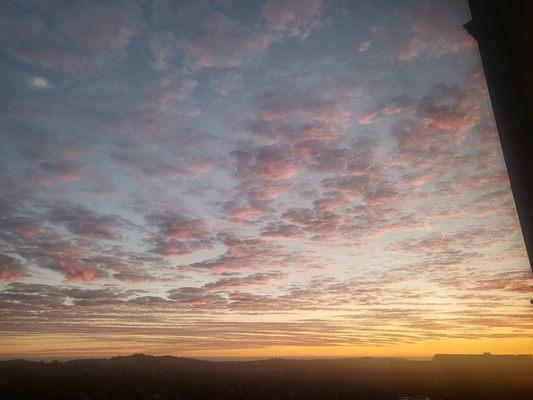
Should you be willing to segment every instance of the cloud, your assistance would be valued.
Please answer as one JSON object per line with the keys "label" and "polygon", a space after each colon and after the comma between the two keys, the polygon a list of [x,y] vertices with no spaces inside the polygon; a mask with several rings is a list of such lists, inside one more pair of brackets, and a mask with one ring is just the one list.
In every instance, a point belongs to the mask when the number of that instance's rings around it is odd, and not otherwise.
{"label": "cloud", "polygon": [[366,52],[370,48],[371,42],[372,41],[368,40],[361,43],[358,48],[358,52]]}
{"label": "cloud", "polygon": [[224,96],[226,96],[231,93],[242,89],[244,84],[243,74],[236,72],[228,72],[217,76],[213,76],[210,80],[210,84],[213,89],[218,93]]}
{"label": "cloud", "polygon": [[[233,200],[225,203],[224,210],[240,223],[254,221],[272,212],[280,195],[290,190],[292,186],[289,181],[295,179],[298,174],[311,166],[315,171],[325,167],[328,149],[327,144],[335,141],[344,135],[349,125],[350,114],[339,102],[325,99],[320,96],[312,96],[296,91],[274,89],[265,92],[257,98],[257,118],[253,121],[244,123],[243,129],[267,141],[268,145],[245,147],[235,150],[231,154],[236,161],[234,175],[238,182],[234,190]],[[346,163],[351,155],[344,149],[337,149]],[[336,150],[330,150],[332,155]]]}
{"label": "cloud", "polygon": [[232,154],[237,163],[235,173],[239,177],[244,178],[253,177],[268,180],[285,180],[290,178],[297,174],[302,169],[302,164],[295,155],[291,154],[285,149],[280,146],[276,146],[272,145],[259,148],[249,151],[233,151]]}
{"label": "cloud", "polygon": [[132,38],[140,32],[142,25],[139,6],[135,3],[126,1],[107,2],[108,1],[78,1],[74,2],[62,1],[50,3],[46,11],[51,14],[51,21],[34,14],[16,14],[3,16],[0,20],[0,41],[11,54],[22,61],[33,64],[37,64],[48,69],[76,77],[86,76],[120,61],[126,54],[126,47]]}
{"label": "cloud", "polygon": [[272,271],[274,272],[258,273],[242,277],[224,277],[212,282],[206,284],[201,287],[184,287],[168,290],[167,295],[168,299],[188,306],[199,307],[226,307],[230,306],[228,299],[223,293],[230,293],[230,299],[233,303],[232,295],[235,289],[245,287],[264,285],[276,280],[282,279],[286,276],[280,272]]}
{"label": "cloud", "polygon": [[187,255],[199,250],[208,249],[214,247],[214,242],[208,239],[188,240],[178,240],[164,237],[166,236],[155,236],[146,240],[151,246],[151,251],[155,254],[167,257]]}
{"label": "cloud", "polygon": [[328,197],[323,197],[313,200],[314,209],[319,210],[322,212],[332,212],[340,208],[346,207],[352,204],[352,199],[343,195],[342,193],[338,192],[330,193]]}
{"label": "cloud", "polygon": [[262,55],[271,43],[273,39],[262,32],[254,30],[238,21],[218,12],[207,9],[200,10],[202,8],[190,9],[181,15],[185,28],[178,33],[178,47],[195,66],[202,68],[212,68],[216,69],[241,67],[243,64],[252,62]]}
{"label": "cloud", "polygon": [[210,156],[202,153],[201,146],[205,140],[200,135],[186,134],[176,136],[162,135],[152,139],[153,147],[148,151],[141,142],[133,141],[126,144],[122,142],[117,142],[116,149],[110,154],[113,159],[125,167],[132,168],[144,177],[154,180],[171,181],[181,178],[188,180],[194,180],[212,171],[216,165]]}
{"label": "cloud", "polygon": [[87,239],[119,239],[120,237],[116,231],[125,225],[125,221],[118,217],[107,215],[100,215],[93,211],[80,206],[68,207],[63,207],[55,206],[48,211],[48,218],[52,223],[64,225],[71,233]]}
{"label": "cloud", "polygon": [[20,282],[11,282],[0,294],[0,304],[7,309],[16,310],[20,313],[30,313],[39,310],[53,309],[59,311],[63,308],[63,303],[66,297],[58,287],[44,284],[32,284]]}
{"label": "cloud", "polygon": [[[168,72],[175,61],[176,55],[182,53],[185,57],[185,67],[192,72],[202,69],[227,69],[240,68],[255,64],[264,56],[271,45],[288,37],[303,39],[307,38],[313,29],[324,24],[322,0],[303,1],[297,0],[284,1],[268,0],[262,7],[262,22],[257,24],[248,24],[224,14],[206,2],[197,3],[194,8],[160,1],[155,7],[153,23],[161,27],[161,32],[153,36],[150,46],[154,59],[152,63],[157,70]],[[214,83],[215,89],[226,93],[227,82]]]}
{"label": "cloud", "polygon": [[14,281],[22,278],[27,275],[24,270],[22,264],[16,259],[12,257],[2,254],[0,254],[0,280],[8,281]]}
{"label": "cloud", "polygon": [[489,114],[487,102],[480,102],[477,98],[486,98],[486,87],[483,82],[467,73],[463,85],[448,86],[441,84],[435,84],[427,94],[415,101],[410,101],[411,105],[402,118],[393,123],[391,130],[393,137],[397,140],[398,148],[393,161],[408,168],[412,171],[417,171],[419,177],[413,179],[422,182],[429,179],[436,181],[438,177],[453,171],[457,171],[474,164],[480,165],[482,158],[478,156],[467,156],[460,154],[459,149],[469,135]]}
{"label": "cloud", "polygon": [[274,265],[280,266],[284,255],[280,252],[276,246],[262,239],[257,238],[249,239],[242,239],[231,236],[222,237],[222,242],[226,247],[226,252],[220,256],[203,261],[190,264],[184,267],[185,270],[209,271],[210,270],[215,271],[228,272],[242,270],[252,270],[268,268]]}
{"label": "cloud", "polygon": [[392,97],[390,98],[367,110],[366,110],[364,114],[358,118],[359,123],[363,125],[368,125],[374,123],[377,119],[401,113],[404,109],[410,105],[410,100],[404,97]]}
{"label": "cloud", "polygon": [[211,233],[211,227],[206,221],[198,218],[191,218],[178,213],[170,212],[166,213],[156,213],[146,216],[147,221],[158,229],[159,233],[167,237],[177,239],[197,239],[202,238]]}
{"label": "cloud", "polygon": [[50,178],[54,180],[67,181],[73,181],[81,179],[85,177],[88,170],[87,166],[78,164],[68,161],[58,161],[54,162],[40,162],[39,167],[47,174],[41,177],[40,180],[41,184],[46,185],[50,182]]}
{"label": "cloud", "polygon": [[303,143],[303,148],[305,148],[310,160],[309,168],[324,173],[330,173],[335,177],[330,179],[346,177],[362,177],[363,180],[365,175],[371,175],[375,170],[374,166],[379,163],[379,155],[382,145],[380,139],[374,138],[358,137],[353,139],[348,143],[341,147],[330,145],[326,146],[321,144],[313,143]]}
{"label": "cloud", "polygon": [[304,93],[300,94],[277,90],[264,93],[259,99],[260,105],[260,116],[261,120],[266,122],[282,120],[294,117],[306,117],[314,121],[323,123],[329,126],[335,126],[346,127],[349,122],[349,114],[339,102],[323,99],[317,96],[310,96]]}
{"label": "cloud", "polygon": [[264,215],[265,211],[259,208],[250,208],[252,207],[245,208],[241,208],[237,206],[230,210],[229,211],[230,206],[225,209],[230,212],[232,217],[236,221],[241,223],[246,221],[250,218],[258,218]]}
{"label": "cloud", "polygon": [[323,208],[318,203],[318,207],[314,209],[290,209],[283,214],[281,218],[285,221],[289,221],[297,225],[301,225],[303,231],[313,235],[312,239],[317,240],[328,240],[339,234],[342,223],[342,217],[332,212],[316,209],[318,208]]}
{"label": "cloud", "polygon": [[10,213],[3,211],[4,216],[0,220],[0,228],[6,236],[10,236],[11,240],[21,241],[28,240],[32,239],[36,234],[39,228],[39,225],[33,218],[12,216],[8,215]]}
{"label": "cloud", "polygon": [[229,289],[233,289],[238,287],[264,285],[276,280],[286,277],[286,275],[280,272],[274,271],[273,272],[257,273],[242,277],[225,277],[209,283],[203,286],[203,289],[209,291],[224,291]]}
{"label": "cloud", "polygon": [[120,249],[120,246],[115,246],[111,252],[104,252],[98,255],[89,254],[84,257],[85,261],[97,266],[115,279],[125,283],[132,284],[142,282],[151,282],[157,280],[148,270],[150,265],[154,264],[154,259],[146,256],[142,257],[134,252]]}
{"label": "cloud", "polygon": [[299,226],[283,223],[269,223],[262,229],[261,234],[262,237],[268,239],[277,239],[281,240],[286,239],[295,239],[301,236],[301,230]]}
{"label": "cloud", "polygon": [[[146,270],[159,261],[141,252],[137,253],[123,248],[124,233],[129,234],[134,225],[123,218],[113,215],[100,214],[83,206],[64,204],[48,204],[44,202],[29,212],[22,203],[2,211],[3,215],[0,219],[0,235],[3,251],[15,254],[24,265],[53,270],[63,274],[68,281],[92,281],[111,276],[116,279],[128,283],[153,280],[155,278]],[[8,268],[7,271],[12,272],[16,270]]]}
{"label": "cloud", "polygon": [[202,288],[190,287],[181,287],[183,288],[173,289],[167,292],[168,298],[178,303],[185,304],[191,306],[207,306],[212,307],[219,306],[226,304],[226,299],[218,294],[210,294],[205,292]]}
{"label": "cloud", "polygon": [[467,252],[475,249],[477,251],[483,248],[491,247],[507,239],[510,232],[495,230],[492,231],[486,228],[473,228],[445,234],[444,233],[436,232],[421,238],[412,238],[395,243],[392,248],[406,252],[426,255],[433,254],[443,254],[449,251],[462,251]]}
{"label": "cloud", "polygon": [[464,30],[455,28],[467,22],[469,18],[468,11],[465,5],[456,0],[454,5],[433,0],[420,3],[410,8],[406,8],[400,12],[399,20],[395,23],[384,29],[388,51],[393,60],[397,62],[410,62],[417,58],[422,57],[432,58],[459,52],[476,46],[475,40]]}
{"label": "cloud", "polygon": [[168,257],[172,256],[189,254],[198,250],[210,248],[214,246],[214,241],[212,237],[212,226],[205,219],[191,217],[175,212],[166,212],[162,213],[154,213],[144,216],[148,224],[156,228],[156,232],[147,238],[147,242],[151,245],[151,251],[156,254]]}
{"label": "cloud", "polygon": [[68,242],[62,241],[44,243],[40,246],[43,253],[39,254],[38,266],[58,271],[65,275],[68,281],[92,281],[100,279],[107,275],[102,269],[87,260],[84,259],[83,249]]}
{"label": "cloud", "polygon": [[282,34],[297,38],[301,40],[306,39],[311,33],[312,29],[317,27],[324,23],[322,16],[324,7],[321,0],[267,0],[264,4],[262,9],[264,18],[268,25],[269,29],[276,33]]}
{"label": "cloud", "polygon": [[92,289],[78,288],[67,288],[61,291],[68,297],[72,299],[74,304],[81,306],[96,306],[113,305],[121,303],[124,298],[128,297],[129,293],[127,292],[119,292],[118,290],[109,288]]}

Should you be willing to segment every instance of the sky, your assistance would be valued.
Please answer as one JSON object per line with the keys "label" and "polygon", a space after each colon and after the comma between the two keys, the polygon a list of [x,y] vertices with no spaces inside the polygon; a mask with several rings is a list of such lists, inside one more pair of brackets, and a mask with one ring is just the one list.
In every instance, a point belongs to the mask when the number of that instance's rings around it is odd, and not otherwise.
{"label": "sky", "polygon": [[208,358],[263,357],[431,356],[435,353],[533,353],[532,279],[476,44],[461,26],[470,19],[466,1],[218,0],[174,1],[168,0],[58,1],[6,0],[0,3],[0,345],[0,358],[19,357],[37,359],[111,356],[138,352]]}

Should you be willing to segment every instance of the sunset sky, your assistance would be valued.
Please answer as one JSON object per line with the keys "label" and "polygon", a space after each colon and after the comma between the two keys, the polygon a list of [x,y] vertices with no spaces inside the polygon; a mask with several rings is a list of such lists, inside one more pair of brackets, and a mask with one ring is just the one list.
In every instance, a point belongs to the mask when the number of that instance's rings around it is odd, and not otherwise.
{"label": "sunset sky", "polygon": [[507,176],[476,43],[461,26],[470,19],[467,1],[217,0],[61,1],[3,0],[0,11],[0,358],[65,358],[129,354],[137,352],[211,358],[262,357],[430,356],[436,353],[533,353],[532,276]]}

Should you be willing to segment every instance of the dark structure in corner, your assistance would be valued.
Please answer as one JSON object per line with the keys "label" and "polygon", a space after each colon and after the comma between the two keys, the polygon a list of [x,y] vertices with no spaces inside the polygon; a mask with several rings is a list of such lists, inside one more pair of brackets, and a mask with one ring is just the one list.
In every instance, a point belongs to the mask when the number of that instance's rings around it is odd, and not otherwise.
{"label": "dark structure in corner", "polygon": [[533,97],[533,0],[469,0],[472,20],[463,27],[477,40],[507,168],[530,264],[533,272]]}

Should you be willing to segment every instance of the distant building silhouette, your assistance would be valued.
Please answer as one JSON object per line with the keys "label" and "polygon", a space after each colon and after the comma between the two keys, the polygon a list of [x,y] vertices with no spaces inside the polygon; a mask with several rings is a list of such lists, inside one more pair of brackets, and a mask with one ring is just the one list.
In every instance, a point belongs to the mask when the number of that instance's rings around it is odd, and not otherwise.
{"label": "distant building silhouette", "polygon": [[503,355],[493,355],[490,353],[485,353],[481,354],[436,354],[432,359],[433,362],[453,362],[486,361],[490,361],[517,362],[529,362],[533,361],[533,356],[530,354],[523,354],[511,355],[507,354]]}

